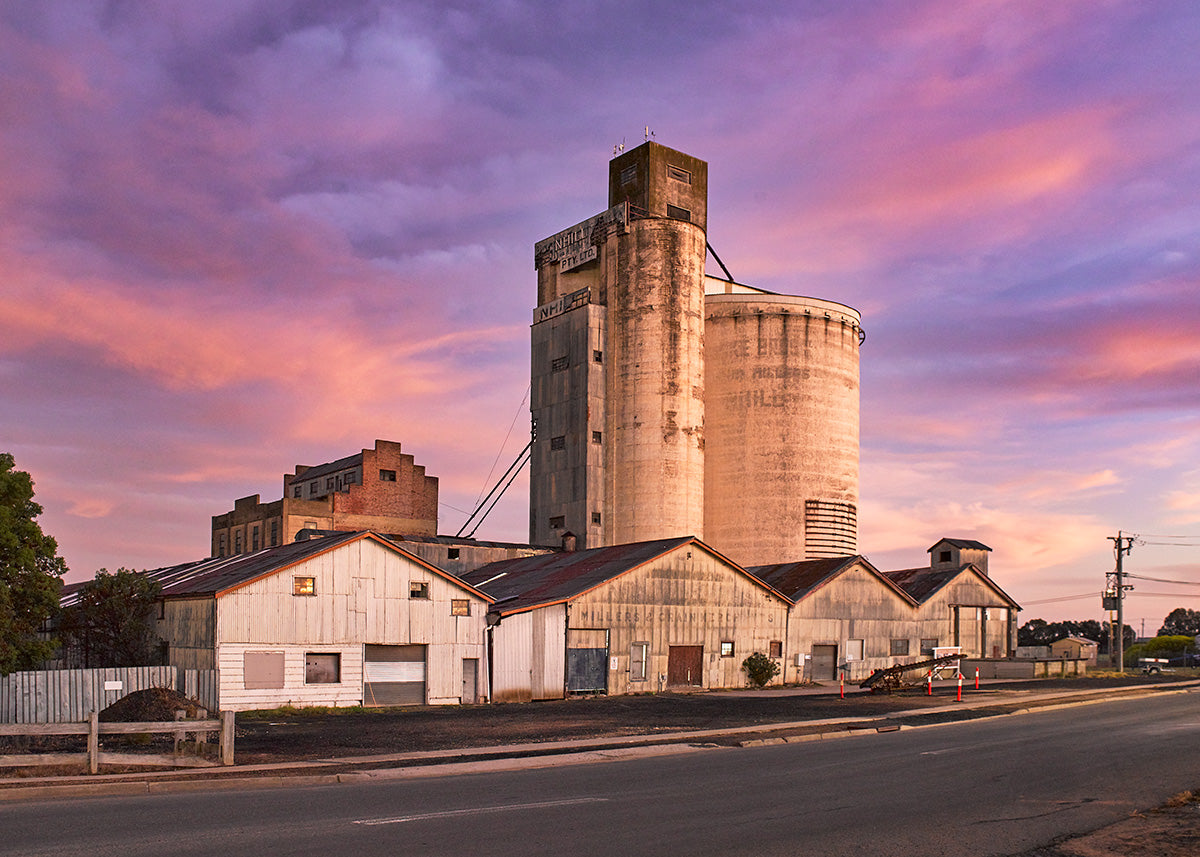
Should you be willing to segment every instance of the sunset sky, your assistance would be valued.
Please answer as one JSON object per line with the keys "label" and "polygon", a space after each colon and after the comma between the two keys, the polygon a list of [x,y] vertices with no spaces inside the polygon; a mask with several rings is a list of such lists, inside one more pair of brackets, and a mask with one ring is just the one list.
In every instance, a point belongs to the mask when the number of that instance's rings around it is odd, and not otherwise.
{"label": "sunset sky", "polygon": [[[311,2],[8,0],[0,8],[0,443],[35,480],[43,528],[55,537],[76,581],[103,567],[151,568],[207,556],[211,519],[249,493],[277,500],[285,471],[351,454],[380,438],[398,440],[441,484],[440,532],[451,534],[528,439],[528,327],[536,296],[532,244],[605,208],[612,147],[654,139],[709,162],[708,239],[740,283],[843,302],[863,313],[860,550],[882,570],[927,564],[926,549],[945,534],[991,545],[991,573],[1032,618],[1102,618],[1099,598],[1117,530],[1139,534],[1126,570],[1179,583],[1134,580],[1126,620],[1152,634],[1172,607],[1200,605],[1200,6],[1192,0],[812,0],[808,2]],[[516,542],[527,539],[527,486],[522,478],[477,535]]]}

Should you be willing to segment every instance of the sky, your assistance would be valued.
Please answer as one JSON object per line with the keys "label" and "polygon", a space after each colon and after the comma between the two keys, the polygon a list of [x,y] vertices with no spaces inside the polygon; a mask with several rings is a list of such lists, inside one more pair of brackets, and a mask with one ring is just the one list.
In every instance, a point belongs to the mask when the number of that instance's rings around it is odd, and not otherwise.
{"label": "sky", "polygon": [[[395,439],[441,482],[440,532],[452,534],[528,439],[529,326],[536,293],[532,244],[604,209],[612,148],[653,139],[709,162],[708,239],[739,283],[850,304],[863,314],[859,550],[882,570],[919,566],[942,535],[987,543],[992,577],[1025,608],[1019,621],[1102,618],[1099,594],[1114,563],[1111,535],[1138,535],[1124,569],[1160,581],[1132,580],[1125,618],[1151,634],[1173,607],[1200,608],[1200,25],[1194,0],[811,0],[807,2],[386,2],[5,0],[0,6],[0,448],[33,476],[43,529],[55,537],[76,581],[104,567],[154,568],[208,555],[211,519],[246,494],[278,499],[284,473]],[[520,542],[527,537],[527,484],[522,476],[476,535]]]}

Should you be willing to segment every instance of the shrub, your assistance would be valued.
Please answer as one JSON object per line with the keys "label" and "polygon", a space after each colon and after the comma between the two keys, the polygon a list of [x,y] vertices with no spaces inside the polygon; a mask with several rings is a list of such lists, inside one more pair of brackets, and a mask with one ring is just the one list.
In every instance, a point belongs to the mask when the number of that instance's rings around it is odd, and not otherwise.
{"label": "shrub", "polygon": [[742,666],[747,675],[749,685],[760,688],[766,686],[781,670],[779,663],[760,652],[756,651],[744,660]]}

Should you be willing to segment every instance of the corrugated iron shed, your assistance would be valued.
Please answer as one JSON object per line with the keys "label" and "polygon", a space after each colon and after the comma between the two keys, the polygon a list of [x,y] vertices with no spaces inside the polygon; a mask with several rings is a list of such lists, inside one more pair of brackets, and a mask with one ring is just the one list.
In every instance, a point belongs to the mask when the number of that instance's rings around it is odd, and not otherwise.
{"label": "corrugated iron shed", "polygon": [[798,602],[857,563],[906,601],[916,603],[913,597],[886,576],[882,574],[862,555],[854,555],[783,563],[746,568],[747,571],[785,595],[794,602]]}
{"label": "corrugated iron shed", "polygon": [[[719,557],[717,553],[692,536],[682,537],[504,560],[488,564],[463,575],[463,579],[482,590],[495,600],[497,609],[505,615],[544,605],[569,601],[602,584],[690,543]],[[725,558],[721,557],[733,567],[759,585],[787,600],[784,594]]]}

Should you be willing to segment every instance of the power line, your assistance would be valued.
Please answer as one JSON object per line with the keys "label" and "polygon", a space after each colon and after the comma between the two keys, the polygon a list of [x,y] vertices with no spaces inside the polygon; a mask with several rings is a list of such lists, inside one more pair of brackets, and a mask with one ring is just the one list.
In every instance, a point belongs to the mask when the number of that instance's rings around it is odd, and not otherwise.
{"label": "power line", "polygon": [[1163,583],[1193,586],[1200,586],[1200,582],[1194,581],[1184,581],[1152,577],[1130,573],[1126,573],[1125,577]]}
{"label": "power line", "polygon": [[1103,594],[1099,592],[1091,592],[1089,593],[1046,599],[1031,601],[1023,601],[1022,606],[1031,606],[1092,598],[1100,597]]}

